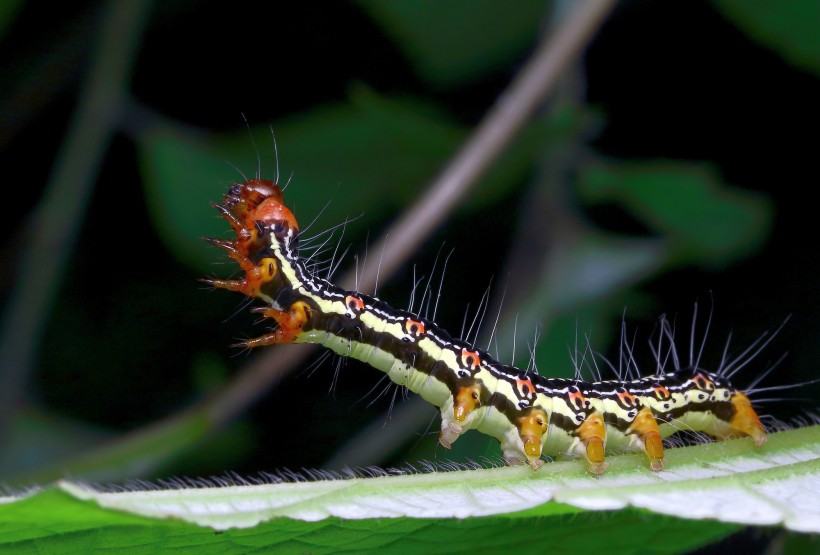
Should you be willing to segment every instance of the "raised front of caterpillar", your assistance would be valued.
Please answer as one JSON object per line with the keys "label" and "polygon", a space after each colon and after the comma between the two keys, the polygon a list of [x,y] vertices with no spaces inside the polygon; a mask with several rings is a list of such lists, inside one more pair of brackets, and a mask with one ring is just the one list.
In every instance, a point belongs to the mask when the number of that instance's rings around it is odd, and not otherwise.
{"label": "raised front of caterpillar", "polygon": [[298,221],[284,203],[280,188],[269,180],[253,179],[234,185],[216,207],[236,234],[235,240],[208,240],[227,251],[245,273],[237,280],[203,280],[210,284],[262,300],[266,306],[252,309],[275,322],[273,329],[263,336],[240,343],[244,348],[286,343],[319,343],[341,355],[359,359],[386,373],[392,381],[416,393],[442,410],[440,444],[448,448],[465,432],[473,428],[498,439],[507,464],[527,464],[536,470],[543,464],[542,455],[583,457],[594,475],[606,470],[605,453],[612,451],[643,451],[652,470],[663,470],[665,463],[662,440],[678,431],[702,431],[718,439],[751,436],[757,446],[765,443],[766,433],[748,398],[719,375],[695,367],[629,381],[588,382],[580,379],[548,378],[500,363],[474,345],[452,336],[433,322],[409,312],[397,309],[372,296],[342,289],[311,272],[300,257]]}

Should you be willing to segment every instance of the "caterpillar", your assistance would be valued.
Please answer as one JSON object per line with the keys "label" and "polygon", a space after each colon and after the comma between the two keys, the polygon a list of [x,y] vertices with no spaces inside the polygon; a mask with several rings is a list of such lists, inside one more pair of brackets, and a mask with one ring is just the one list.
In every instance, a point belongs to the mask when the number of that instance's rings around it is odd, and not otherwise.
{"label": "caterpillar", "polygon": [[213,287],[236,291],[266,304],[251,310],[276,323],[271,332],[239,344],[249,348],[285,343],[317,343],[342,356],[358,359],[385,373],[393,381],[441,409],[440,444],[448,449],[464,433],[473,428],[498,440],[506,464],[530,466],[534,471],[543,465],[542,455],[585,458],[589,472],[597,475],[606,471],[605,453],[613,451],[643,451],[653,472],[665,467],[663,440],[680,430],[699,431],[717,439],[750,436],[758,447],[766,442],[766,432],[746,393],[731,386],[727,367],[713,373],[694,365],[631,380],[584,381],[580,379],[550,378],[498,362],[487,352],[451,335],[432,321],[413,313],[395,308],[375,297],[343,289],[312,272],[299,254],[300,233],[296,218],[285,205],[281,189],[272,181],[256,178],[233,185],[216,208],[236,233],[235,240],[208,239],[238,263],[245,276],[236,280],[203,279]]}

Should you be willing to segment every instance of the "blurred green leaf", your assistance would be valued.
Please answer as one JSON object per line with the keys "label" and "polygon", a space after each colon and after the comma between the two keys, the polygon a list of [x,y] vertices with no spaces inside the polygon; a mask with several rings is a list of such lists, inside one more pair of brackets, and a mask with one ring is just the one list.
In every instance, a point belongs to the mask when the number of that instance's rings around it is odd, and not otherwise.
{"label": "blurred green leaf", "polygon": [[3,0],[0,4],[0,38],[14,21],[24,3],[23,0]]}
{"label": "blurred green leaf", "polygon": [[820,73],[820,41],[818,37],[818,28],[820,24],[820,3],[815,0],[781,0],[774,2],[763,0],[714,0],[717,7],[753,39],[773,50],[789,62],[800,68],[811,71],[816,74]]}
{"label": "blurred green leaf", "polygon": [[[357,225],[365,229],[378,219],[394,213],[416,198],[465,137],[467,132],[428,106],[411,100],[385,98],[361,88],[353,91],[350,104],[326,107],[273,124],[282,172],[280,182],[293,183],[287,188],[286,201],[304,227],[324,211],[318,229],[328,228],[350,218],[365,216]],[[222,199],[230,184],[244,179],[234,167],[252,176],[261,160],[262,176],[271,180],[276,176],[273,141],[261,144],[259,160],[248,132],[225,135],[208,140],[198,140],[160,129],[141,137],[140,146],[146,191],[151,212],[161,236],[180,259],[204,273],[212,270],[218,253],[202,240],[202,236],[225,237],[230,229],[209,205]],[[481,182],[480,191],[463,204],[468,209],[474,209],[508,193],[528,170],[532,154],[554,132],[537,122],[516,142],[517,146]],[[270,137],[270,131],[265,129],[251,134]]]}
{"label": "blurred green leaf", "polygon": [[115,437],[115,432],[72,421],[34,408],[29,408],[19,413],[12,421],[3,449],[0,453],[0,475],[5,476],[30,469],[44,460],[53,460],[74,455]]}
{"label": "blurred green leaf", "polygon": [[521,56],[534,44],[538,30],[545,22],[545,15],[551,4],[542,0],[520,0],[511,5],[490,0],[452,0],[445,2],[430,0],[359,0],[359,2],[393,39],[397,46],[404,51],[420,77],[440,87],[451,86],[480,78],[492,72],[504,68]]}
{"label": "blurred green leaf", "polygon": [[120,480],[126,477],[151,475],[159,467],[180,456],[185,450],[197,444],[213,428],[206,415],[195,413],[181,414],[171,421],[163,422],[161,426],[143,428],[137,432],[120,436],[116,439],[110,439],[87,449],[71,454],[65,458],[54,460],[47,464],[25,469],[13,475],[3,477],[7,484],[15,484],[45,483],[67,475],[78,476],[91,480]]}
{"label": "blurred green leaf", "polygon": [[580,181],[580,190],[591,202],[618,202],[664,240],[669,250],[668,262],[674,264],[696,264],[714,268],[723,267],[757,248],[767,236],[772,217],[772,207],[764,196],[725,186],[714,172],[704,167],[672,162],[600,167],[593,167],[584,172]]}

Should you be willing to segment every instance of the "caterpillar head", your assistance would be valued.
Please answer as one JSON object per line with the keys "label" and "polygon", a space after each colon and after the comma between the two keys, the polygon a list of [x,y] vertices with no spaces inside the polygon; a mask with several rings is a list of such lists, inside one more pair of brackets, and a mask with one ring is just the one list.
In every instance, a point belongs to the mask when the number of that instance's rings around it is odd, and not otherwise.
{"label": "caterpillar head", "polygon": [[271,233],[281,237],[298,232],[298,224],[293,214],[283,203],[283,195],[278,186],[271,181],[260,179],[251,179],[242,183],[234,184],[225,196],[222,204],[213,205],[230,224],[236,234],[236,240],[206,239],[211,243],[225,250],[239,264],[245,275],[244,279],[234,280],[204,279],[202,281],[216,287],[240,292],[252,298],[262,296],[262,286],[273,280],[278,272],[278,263],[271,255],[269,250]]}
{"label": "caterpillar head", "polygon": [[298,225],[295,217],[292,213],[283,203],[283,195],[281,189],[272,181],[261,179],[251,179],[232,186],[225,198],[225,204],[238,219],[243,220],[246,229],[252,227],[254,222],[258,222],[267,227],[284,226],[294,231],[298,231]]}

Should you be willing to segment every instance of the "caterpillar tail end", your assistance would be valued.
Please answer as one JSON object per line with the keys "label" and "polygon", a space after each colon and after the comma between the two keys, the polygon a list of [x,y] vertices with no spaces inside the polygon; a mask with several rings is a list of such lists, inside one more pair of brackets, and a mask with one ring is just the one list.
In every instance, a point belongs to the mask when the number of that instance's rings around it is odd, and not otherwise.
{"label": "caterpillar tail end", "polygon": [[731,402],[734,409],[734,415],[729,424],[732,431],[726,436],[739,435],[751,436],[756,446],[759,447],[766,443],[767,437],[765,430],[760,421],[759,417],[753,407],[748,397],[744,393],[737,392],[732,397]]}

